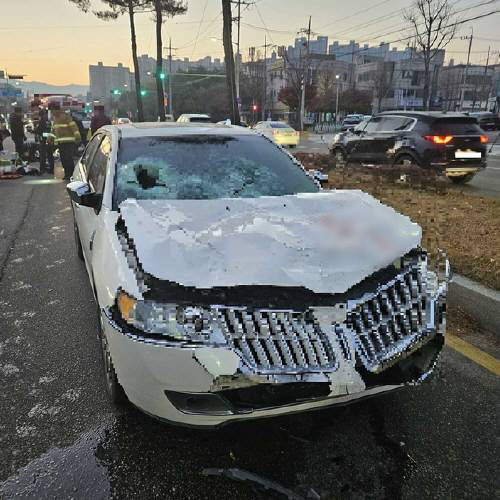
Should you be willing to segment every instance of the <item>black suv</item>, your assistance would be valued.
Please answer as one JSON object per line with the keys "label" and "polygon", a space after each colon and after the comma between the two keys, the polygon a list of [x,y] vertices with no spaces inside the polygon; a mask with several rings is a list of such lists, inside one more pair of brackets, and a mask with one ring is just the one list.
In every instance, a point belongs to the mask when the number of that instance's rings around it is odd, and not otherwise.
{"label": "black suv", "polygon": [[481,128],[486,131],[497,131],[500,127],[500,118],[496,114],[489,112],[472,112],[467,114],[475,118],[476,118]]}
{"label": "black suv", "polygon": [[350,162],[370,164],[415,165],[444,169],[451,180],[457,183],[467,182],[482,168],[486,167],[487,145],[488,139],[479,127],[476,118],[457,113],[433,112],[417,112],[396,111],[381,113],[355,127],[352,131],[335,135],[331,151],[337,163]]}

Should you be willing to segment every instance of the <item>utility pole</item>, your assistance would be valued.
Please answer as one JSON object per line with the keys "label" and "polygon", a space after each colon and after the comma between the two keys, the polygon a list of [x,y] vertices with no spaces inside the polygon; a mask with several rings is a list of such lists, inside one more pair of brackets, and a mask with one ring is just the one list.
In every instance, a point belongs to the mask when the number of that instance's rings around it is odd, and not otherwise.
{"label": "utility pole", "polygon": [[302,132],[304,129],[304,125],[305,103],[305,95],[306,89],[307,79],[309,75],[309,50],[311,30],[311,16],[309,16],[309,21],[307,30],[302,30],[303,33],[307,33],[307,49],[306,62],[303,69],[302,76],[301,91],[300,114],[300,128]]}
{"label": "utility pole", "polygon": [[173,116],[173,112],[172,91],[172,54],[171,37],[169,37],[169,79],[168,77],[169,89],[168,88],[169,95],[168,100],[169,114]]}
{"label": "utility pole", "polygon": [[468,70],[470,62],[470,56],[473,38],[473,29],[471,26],[471,35],[463,37],[460,38],[463,40],[469,40],[468,55],[467,60],[467,64],[464,70],[463,77],[461,93],[460,106],[460,111],[463,111],[463,107],[465,95],[465,89],[467,78]]}
{"label": "utility pole", "polygon": [[[487,79],[487,74],[489,67],[490,49],[490,45],[488,48],[487,59],[485,68],[483,85],[482,85],[480,97],[480,102],[482,99],[483,93],[485,94],[486,85]],[[485,96],[485,111],[489,110],[488,109],[488,106],[489,92]],[[481,109],[481,104],[479,105],[480,109]]]}
{"label": "utility pole", "polygon": [[264,50],[263,76],[263,90],[262,103],[262,107],[261,111],[262,121],[266,121],[266,116],[267,94],[267,47],[269,46],[267,43],[267,37],[265,37]]}
{"label": "utility pole", "polygon": [[[169,37],[168,56],[169,67],[168,70],[168,104],[169,114],[173,114],[173,101],[172,80],[173,77],[172,72],[172,50],[176,50],[178,49],[172,46],[171,41],[171,37]],[[164,49],[167,50],[167,48]]]}

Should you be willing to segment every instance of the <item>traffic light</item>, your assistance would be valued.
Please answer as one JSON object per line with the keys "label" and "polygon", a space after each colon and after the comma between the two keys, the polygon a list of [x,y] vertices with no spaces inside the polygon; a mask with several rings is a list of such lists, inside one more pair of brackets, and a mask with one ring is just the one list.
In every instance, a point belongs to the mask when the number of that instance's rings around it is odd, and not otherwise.
{"label": "traffic light", "polygon": [[162,72],[159,74],[159,78],[162,80],[164,80],[166,75],[164,74],[166,73]]}
{"label": "traffic light", "polygon": [[146,91],[148,90],[142,89],[140,91],[140,95],[144,97],[145,96],[146,96],[148,92]]}
{"label": "traffic light", "polygon": [[252,107],[252,109],[254,112],[258,110],[257,104],[256,106],[255,103]]}
{"label": "traffic light", "polygon": [[112,95],[121,95],[121,90],[119,89],[112,89],[111,91]]}

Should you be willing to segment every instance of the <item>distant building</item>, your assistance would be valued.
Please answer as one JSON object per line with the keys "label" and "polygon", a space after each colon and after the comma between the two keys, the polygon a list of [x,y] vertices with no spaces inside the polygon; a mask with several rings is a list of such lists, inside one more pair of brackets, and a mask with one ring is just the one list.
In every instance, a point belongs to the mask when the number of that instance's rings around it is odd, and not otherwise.
{"label": "distant building", "polygon": [[97,100],[105,103],[109,100],[114,89],[118,89],[123,92],[130,90],[134,87],[134,78],[128,67],[124,67],[120,62],[117,66],[104,66],[102,62],[98,62],[98,65],[89,65],[90,89],[90,93],[92,100]]}
{"label": "distant building", "polygon": [[361,45],[353,40],[346,44],[341,44],[336,40],[328,48],[328,53],[336,56],[337,60],[355,63],[366,62],[368,58],[394,62],[411,58],[412,49],[408,47],[401,51],[395,47],[391,48],[389,44],[385,42],[381,42],[379,46],[373,46],[371,47],[367,44]]}
{"label": "distant building", "polygon": [[[224,61],[218,58],[213,59],[209,56],[192,62],[189,58],[179,59],[172,58],[172,73],[174,74],[181,71],[187,71],[191,69],[200,67],[208,71],[218,71],[224,68]],[[154,77],[156,70],[156,59],[146,55],[142,55],[138,57],[139,72],[142,78],[146,78],[150,76]],[[164,72],[168,74],[169,68],[169,61],[165,57],[162,62]]]}
{"label": "distant building", "polygon": [[494,96],[498,89],[495,89],[495,75],[496,67],[492,66],[488,67],[480,65],[470,65],[467,70],[467,76],[464,83],[464,79],[466,70],[466,65],[462,64],[457,65],[451,64],[441,69],[439,81],[439,93],[445,110],[460,110],[462,91],[464,94],[464,98],[462,110],[467,111],[484,111],[488,109],[488,100],[490,96]]}
{"label": "distant building", "polygon": [[[356,87],[360,90],[369,91],[373,94],[372,107],[373,113],[388,110],[421,110],[425,108],[424,97],[424,84],[425,80],[424,61],[419,53],[415,52],[407,59],[398,59],[394,61],[384,59],[360,64],[356,68]],[[430,103],[432,109],[441,109],[441,104],[438,89],[439,74],[444,62],[445,50],[441,50],[432,60],[431,67]]]}
{"label": "distant building", "polygon": [[488,100],[488,111],[499,113],[500,111],[500,65],[494,65],[494,73],[492,79],[492,84],[490,96]]}

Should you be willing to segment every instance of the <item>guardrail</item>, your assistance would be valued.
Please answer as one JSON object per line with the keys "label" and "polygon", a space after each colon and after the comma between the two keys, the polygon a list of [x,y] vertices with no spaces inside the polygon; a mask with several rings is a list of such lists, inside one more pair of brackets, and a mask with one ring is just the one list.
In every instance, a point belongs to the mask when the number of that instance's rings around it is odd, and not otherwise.
{"label": "guardrail", "polygon": [[313,129],[315,133],[317,133],[322,134],[329,133],[331,134],[336,132],[340,129],[340,125],[336,125],[335,123],[329,122],[326,122],[322,123],[315,123]]}

